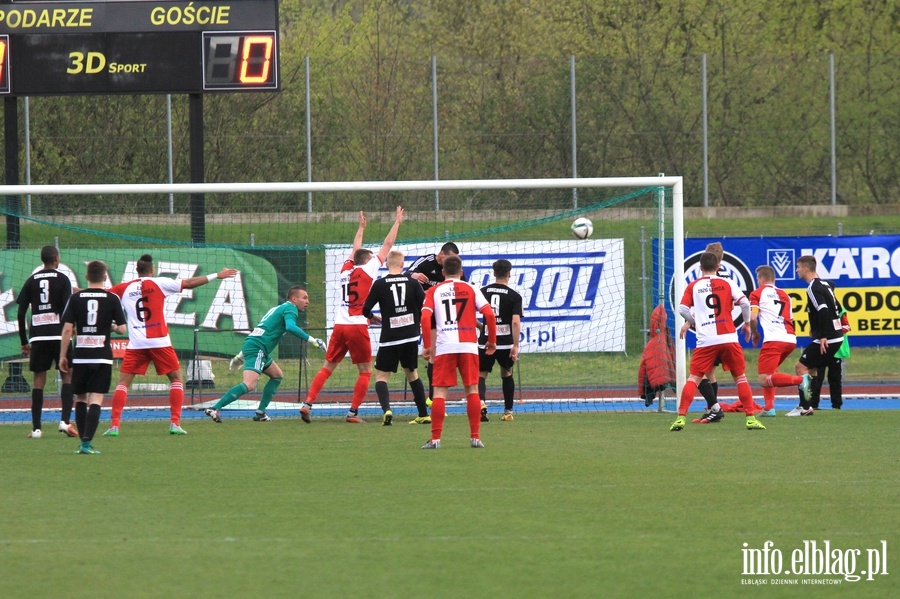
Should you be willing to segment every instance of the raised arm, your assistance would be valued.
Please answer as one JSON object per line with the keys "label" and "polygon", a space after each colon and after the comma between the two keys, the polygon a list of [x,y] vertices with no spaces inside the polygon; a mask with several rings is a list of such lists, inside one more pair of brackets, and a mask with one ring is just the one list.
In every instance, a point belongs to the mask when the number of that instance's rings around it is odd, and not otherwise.
{"label": "raised arm", "polygon": [[396,240],[400,225],[403,219],[403,210],[402,206],[397,206],[396,209],[395,220],[383,243],[383,244],[378,254],[379,259],[382,264],[386,261],[387,256]]}
{"label": "raised arm", "polygon": [[359,211],[359,223],[358,227],[349,256],[349,260],[354,260],[356,251],[362,248],[365,227],[367,223],[365,215],[363,211]]}

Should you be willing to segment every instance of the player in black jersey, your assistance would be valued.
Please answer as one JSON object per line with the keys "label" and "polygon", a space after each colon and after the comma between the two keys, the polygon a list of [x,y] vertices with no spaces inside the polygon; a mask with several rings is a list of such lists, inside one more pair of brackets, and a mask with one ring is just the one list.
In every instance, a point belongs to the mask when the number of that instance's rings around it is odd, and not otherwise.
{"label": "player in black jersey", "polygon": [[410,424],[429,424],[431,420],[427,413],[425,390],[417,372],[418,350],[421,312],[425,294],[421,284],[402,272],[404,256],[400,251],[391,251],[387,256],[388,275],[374,282],[363,308],[363,315],[370,319],[374,318],[372,311],[377,304],[380,308],[381,334],[375,362],[376,379],[375,390],[384,414],[383,425],[391,425],[392,419],[387,381],[391,373],[397,371],[398,364],[402,367],[412,392],[418,415]]}
{"label": "player in black jersey", "polygon": [[103,289],[103,283],[107,274],[107,265],[100,261],[90,261],[87,266],[88,288],[71,295],[63,316],[62,345],[67,346],[74,337],[75,343],[70,364],[64,352],[60,352],[59,363],[61,371],[72,373],[72,387],[76,395],[75,416],[78,430],[81,434],[81,445],[75,454],[99,454],[92,446],[92,440],[99,424],[103,396],[110,390],[113,358],[110,340],[111,331],[123,334],[126,328],[126,319],[119,297],[113,293]]}
{"label": "player in black jersey", "polygon": [[798,258],[796,270],[799,278],[808,283],[806,312],[808,311],[811,342],[804,350],[795,367],[796,375],[805,376],[800,388],[800,406],[789,412],[786,416],[810,416],[815,413],[811,403],[810,379],[816,378],[818,369],[830,363],[843,343],[844,331],[850,329],[845,317],[841,314],[843,310],[835,295],[833,283],[820,279],[816,273],[817,261],[814,256],[805,255]]}
{"label": "player in black jersey", "polygon": [[[406,274],[420,283],[425,291],[444,281],[443,266],[444,259],[449,256],[459,256],[459,247],[454,242],[447,242],[441,246],[439,253],[426,255],[419,258],[406,270]],[[429,360],[426,368],[426,372],[429,382],[429,398],[433,396],[432,374],[433,370],[433,361]],[[463,273],[461,280],[465,281],[466,277]],[[432,355],[434,355],[434,348],[432,348]]]}
{"label": "player in black jersey", "polygon": [[[59,250],[53,246],[44,246],[41,251],[42,269],[31,275],[24,284],[17,298],[18,308],[18,326],[23,356],[29,357],[29,368],[34,374],[31,402],[32,428],[29,438],[41,438],[41,421],[47,372],[60,355],[60,343],[62,326],[60,317],[73,289],[68,277],[57,269],[59,265]],[[78,435],[70,423],[73,399],[70,373],[61,373],[61,418],[58,430],[70,437]],[[26,325],[26,314],[31,309],[30,330]]]}
{"label": "player in black jersey", "polygon": [[428,254],[419,258],[406,270],[406,274],[421,283],[425,291],[439,283],[445,280],[442,269],[444,260],[447,256],[455,255],[459,255],[459,248],[454,242],[447,242],[440,249],[439,254]]}
{"label": "player in black jersey", "polygon": [[495,362],[500,366],[504,406],[504,412],[501,420],[512,422],[515,387],[512,370],[514,363],[518,360],[519,340],[523,310],[523,301],[520,294],[508,286],[512,265],[508,260],[500,259],[492,264],[495,282],[484,287],[481,290],[497,317],[497,348],[494,354],[489,355],[485,353],[486,333],[483,329],[479,341],[480,372],[478,388],[482,404],[482,422],[488,422],[486,403],[486,380]]}

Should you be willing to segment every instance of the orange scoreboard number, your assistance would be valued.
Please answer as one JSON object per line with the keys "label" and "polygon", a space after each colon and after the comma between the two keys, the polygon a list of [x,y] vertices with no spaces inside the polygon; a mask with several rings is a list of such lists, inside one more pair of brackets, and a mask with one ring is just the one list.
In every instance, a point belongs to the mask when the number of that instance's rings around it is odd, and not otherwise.
{"label": "orange scoreboard number", "polygon": [[277,66],[274,59],[277,49],[275,32],[208,32],[204,33],[203,80],[204,89],[209,91],[222,90],[277,89]]}

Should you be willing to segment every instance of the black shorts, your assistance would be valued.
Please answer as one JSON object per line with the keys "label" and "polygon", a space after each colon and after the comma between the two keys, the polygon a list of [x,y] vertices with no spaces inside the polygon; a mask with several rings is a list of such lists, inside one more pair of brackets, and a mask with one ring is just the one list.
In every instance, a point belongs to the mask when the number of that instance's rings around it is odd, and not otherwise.
{"label": "black shorts", "polygon": [[378,371],[395,373],[398,369],[398,365],[409,370],[416,370],[418,365],[418,341],[413,341],[402,344],[378,347],[374,367]]}
{"label": "black shorts", "polygon": [[89,393],[107,394],[111,385],[112,364],[95,363],[79,364],[73,364],[72,386],[74,394],[81,395]]}
{"label": "black shorts", "polygon": [[[53,367],[58,370],[58,361],[60,353],[61,341],[57,340],[48,340],[46,341],[35,341],[30,346],[29,370],[32,372],[43,372],[48,371]],[[67,353],[67,357],[71,363],[72,355],[72,350],[70,345]]]}
{"label": "black shorts", "polygon": [[499,364],[501,368],[508,370],[512,370],[514,363],[510,356],[511,349],[498,349],[491,355],[486,355],[484,348],[479,348],[479,352],[480,372],[490,373],[495,362]]}
{"label": "black shorts", "polygon": [[826,352],[822,353],[820,350],[820,344],[816,341],[812,341],[804,350],[798,361],[809,369],[817,369],[823,367],[832,363],[837,352],[842,345],[842,341],[828,344]]}

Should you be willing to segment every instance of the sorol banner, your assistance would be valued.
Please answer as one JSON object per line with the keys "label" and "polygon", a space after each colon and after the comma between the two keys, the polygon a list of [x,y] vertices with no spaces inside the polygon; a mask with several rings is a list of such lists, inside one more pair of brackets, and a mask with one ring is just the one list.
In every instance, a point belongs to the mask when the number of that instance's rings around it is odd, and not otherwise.
{"label": "sorol banner", "polygon": [[[233,279],[215,280],[205,285],[168,297],[165,304],[166,316],[175,349],[185,353],[193,349],[193,330],[198,328],[208,331],[249,330],[262,315],[278,302],[277,277],[274,267],[265,259],[242,252],[224,249],[135,249],[63,249],[59,270],[68,275],[74,287],[87,288],[85,276],[86,264],[92,260],[102,260],[110,267],[106,287],[136,278],[136,261],[143,253],[150,253],[154,258],[157,276],[180,278],[211,274],[227,267],[238,268],[239,274]],[[2,252],[2,270],[0,274],[0,355],[5,359],[21,356],[15,299],[27,277],[41,268],[38,249],[10,250]],[[200,353],[230,355],[239,351],[246,333],[199,334],[198,340]]]}
{"label": "sorol banner", "polygon": [[[700,238],[685,240],[685,275],[687,283],[699,277],[699,257],[709,243],[721,241],[725,251],[723,266],[747,295],[755,288],[755,268],[766,264],[774,268],[777,278],[776,285],[786,291],[792,300],[799,345],[807,345],[809,330],[806,308],[807,302],[806,283],[796,275],[796,260],[802,255],[813,255],[817,261],[817,275],[835,283],[837,298],[847,310],[851,328],[852,344],[859,346],[900,346],[900,236],[866,236],[822,237],[728,238],[724,239]],[[693,336],[689,335],[688,344],[695,342]]]}
{"label": "sorol banner", "polygon": [[[479,288],[493,281],[492,263],[503,257],[512,263],[511,286],[523,296],[523,315],[520,348],[521,352],[620,352],[625,351],[624,239],[589,239],[568,241],[472,242],[458,243],[466,278]],[[328,328],[334,327],[334,315],[340,304],[341,293],[338,276],[342,264],[348,257],[350,249],[345,246],[326,250],[326,295]],[[394,247],[406,255],[405,267],[409,267],[418,257],[438,251],[441,244],[398,244]],[[375,350],[378,330],[370,329]],[[384,276],[388,271],[383,267],[378,276]]]}

